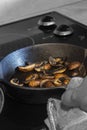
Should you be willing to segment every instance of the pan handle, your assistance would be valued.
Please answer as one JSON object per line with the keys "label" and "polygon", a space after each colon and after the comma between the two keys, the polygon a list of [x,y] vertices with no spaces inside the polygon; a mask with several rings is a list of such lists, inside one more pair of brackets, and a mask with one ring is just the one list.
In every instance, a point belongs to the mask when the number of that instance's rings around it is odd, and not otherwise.
{"label": "pan handle", "polygon": [[5,80],[0,78],[0,115],[2,112],[4,107],[5,101],[6,91],[7,93],[6,88],[5,86],[7,85],[5,81],[3,81]]}
{"label": "pan handle", "polygon": [[3,84],[1,82],[0,85],[0,115],[2,111],[4,106],[5,100],[5,89],[3,88],[5,88]]}

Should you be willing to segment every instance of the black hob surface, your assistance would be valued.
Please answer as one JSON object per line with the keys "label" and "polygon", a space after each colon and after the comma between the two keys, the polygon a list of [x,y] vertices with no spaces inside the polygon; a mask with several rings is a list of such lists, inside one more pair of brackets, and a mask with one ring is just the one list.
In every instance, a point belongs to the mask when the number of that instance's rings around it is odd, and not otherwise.
{"label": "black hob surface", "polygon": [[[18,49],[22,48],[26,46],[38,44],[49,43],[49,44],[54,43],[65,43],[77,45],[82,47],[87,48],[87,27],[84,25],[66,17],[56,12],[51,12],[44,14],[34,17],[9,24],[1,26],[0,29],[0,57],[1,59],[9,53]],[[45,128],[44,121],[44,120],[47,116],[46,108],[46,104],[26,104],[16,101],[13,99],[12,99],[6,95],[5,99],[5,103],[4,108],[0,116],[0,129],[3,130],[9,129],[10,130],[41,130],[44,126]]]}

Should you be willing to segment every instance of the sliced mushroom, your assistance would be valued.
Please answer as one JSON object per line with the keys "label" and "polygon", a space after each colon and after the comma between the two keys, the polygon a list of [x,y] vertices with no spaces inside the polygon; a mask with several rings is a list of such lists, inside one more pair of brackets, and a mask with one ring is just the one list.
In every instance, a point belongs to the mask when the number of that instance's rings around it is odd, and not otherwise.
{"label": "sliced mushroom", "polygon": [[56,57],[58,58],[55,58],[56,63],[59,63],[64,60],[60,57]]}
{"label": "sliced mushroom", "polygon": [[70,81],[70,79],[65,79],[63,83],[65,84],[63,85],[68,85]]}
{"label": "sliced mushroom", "polygon": [[51,88],[55,87],[54,83],[52,81],[48,81],[42,86],[46,88]]}
{"label": "sliced mushroom", "polygon": [[51,69],[51,65],[48,63],[43,66],[44,70],[48,70]]}
{"label": "sliced mushroom", "polygon": [[24,83],[26,84],[29,83],[30,80],[35,80],[39,78],[39,75],[37,73],[33,73],[33,74],[28,75],[25,79]]}
{"label": "sliced mushroom", "polygon": [[35,67],[35,63],[31,64],[25,66],[21,66],[17,67],[19,71],[25,72],[32,71]]}
{"label": "sliced mushroom", "polygon": [[68,67],[69,70],[71,70],[79,68],[81,64],[79,61],[74,61],[70,63]]}
{"label": "sliced mushroom", "polygon": [[43,68],[44,61],[43,63],[43,60],[42,62],[36,63],[34,70],[38,72],[42,72]]}
{"label": "sliced mushroom", "polygon": [[60,68],[59,68],[55,70],[54,70],[53,74],[62,73],[63,73],[68,69],[66,67],[62,67]]}
{"label": "sliced mushroom", "polygon": [[51,55],[49,58],[49,62],[52,66],[56,66],[58,62],[59,63],[62,59],[58,57],[59,58],[53,58]]}
{"label": "sliced mushroom", "polygon": [[62,78],[69,79],[69,76],[63,73],[58,74],[60,73],[58,73],[54,75],[54,78],[57,79]]}
{"label": "sliced mushroom", "polygon": [[67,85],[70,81],[70,78],[62,77],[58,79],[56,79],[54,80],[54,84],[59,87],[59,86],[63,86]]}
{"label": "sliced mushroom", "polygon": [[54,85],[57,87],[59,87],[63,85],[61,80],[59,79],[55,79],[54,81]]}
{"label": "sliced mushroom", "polygon": [[11,84],[18,86],[23,86],[23,83],[20,83],[18,79],[16,78],[12,78],[10,81]]}
{"label": "sliced mushroom", "polygon": [[44,63],[39,65],[41,66],[38,65],[38,67],[36,64],[35,71],[39,72],[43,72],[43,71],[51,69],[51,65],[48,63],[42,62]]}
{"label": "sliced mushroom", "polygon": [[40,84],[41,80],[31,80],[28,84],[29,87],[35,88],[40,87]]}
{"label": "sliced mushroom", "polygon": [[75,70],[70,71],[70,76],[75,77],[80,75],[80,73],[78,69],[73,69]]}
{"label": "sliced mushroom", "polygon": [[40,84],[40,88],[44,88],[42,87],[46,88],[51,87],[55,87],[52,80],[48,79],[45,79],[41,81]]}
{"label": "sliced mushroom", "polygon": [[55,57],[54,59],[51,55],[49,58],[49,63],[53,66],[57,65],[56,64]]}

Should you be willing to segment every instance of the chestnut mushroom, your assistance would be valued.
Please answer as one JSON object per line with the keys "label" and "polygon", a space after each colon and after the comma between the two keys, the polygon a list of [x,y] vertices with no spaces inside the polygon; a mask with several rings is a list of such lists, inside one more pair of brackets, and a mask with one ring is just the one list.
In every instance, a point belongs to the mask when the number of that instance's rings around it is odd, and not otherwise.
{"label": "chestnut mushroom", "polygon": [[12,78],[10,81],[11,84],[18,86],[23,86],[23,83],[20,83],[18,79],[16,78]]}
{"label": "chestnut mushroom", "polygon": [[37,79],[38,80],[31,80],[28,84],[29,87],[35,88],[40,87],[40,84],[41,80]]}
{"label": "chestnut mushroom", "polygon": [[63,78],[68,79],[71,78],[67,75],[63,73],[58,74],[60,73],[58,73],[54,75],[54,78],[56,79]]}
{"label": "chestnut mushroom", "polygon": [[35,71],[39,72],[43,72],[43,71],[51,69],[51,65],[46,61],[41,62],[40,64],[36,64],[35,69]]}
{"label": "chestnut mushroom", "polygon": [[29,75],[25,78],[24,84],[25,82],[25,84],[29,83],[30,80],[35,80],[39,78],[39,75],[37,73],[33,73]]}
{"label": "chestnut mushroom", "polygon": [[17,67],[19,71],[25,72],[32,71],[35,67],[35,63],[33,63],[25,66],[21,66]]}
{"label": "chestnut mushroom", "polygon": [[59,79],[55,79],[54,81],[54,85],[57,87],[59,87],[63,85],[61,80]]}
{"label": "chestnut mushroom", "polygon": [[63,85],[68,85],[70,81],[70,79],[65,79],[63,83],[65,84]]}
{"label": "chestnut mushroom", "polygon": [[59,68],[54,70],[53,74],[62,73],[63,73],[68,69],[65,67],[61,67]]}
{"label": "chestnut mushroom", "polygon": [[52,66],[56,66],[58,62],[59,63],[61,60],[62,62],[62,58],[58,57],[59,58],[53,58],[51,55],[49,58],[49,62]]}
{"label": "chestnut mushroom", "polygon": [[44,88],[55,87],[53,83],[53,80],[47,79],[45,79],[41,81],[40,84],[40,88]]}
{"label": "chestnut mushroom", "polygon": [[75,61],[71,62],[68,66],[68,70],[71,70],[79,68],[81,64],[79,61]]}

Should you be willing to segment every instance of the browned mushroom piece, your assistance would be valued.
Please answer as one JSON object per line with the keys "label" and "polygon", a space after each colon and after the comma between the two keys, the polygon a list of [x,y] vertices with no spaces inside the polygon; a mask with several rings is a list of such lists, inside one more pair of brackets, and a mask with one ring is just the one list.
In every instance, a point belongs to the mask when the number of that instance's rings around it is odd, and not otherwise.
{"label": "browned mushroom piece", "polygon": [[71,77],[80,76],[80,73],[78,69],[76,69],[70,72],[72,73],[69,75],[73,76]]}
{"label": "browned mushroom piece", "polygon": [[30,64],[25,66],[21,66],[17,67],[19,71],[26,72],[32,71],[35,67],[35,63]]}
{"label": "browned mushroom piece", "polygon": [[51,69],[51,65],[47,62],[43,62],[45,61],[41,62],[40,64],[36,64],[35,69],[35,71],[39,72],[43,72],[43,71]]}
{"label": "browned mushroom piece", "polygon": [[67,69],[67,67],[61,67],[59,68],[54,70],[53,74],[62,73],[64,73]]}
{"label": "browned mushroom piece", "polygon": [[18,79],[16,78],[12,78],[10,81],[11,84],[18,86],[23,86],[23,83],[20,83]]}
{"label": "browned mushroom piece", "polygon": [[35,80],[39,78],[39,75],[37,73],[33,73],[31,74],[30,74],[26,77],[24,82],[25,84],[29,83],[30,80]]}
{"label": "browned mushroom piece", "polygon": [[45,79],[41,81],[40,84],[40,88],[44,88],[55,87],[53,83],[53,80],[47,79]]}
{"label": "browned mushroom piece", "polygon": [[29,87],[35,88],[40,87],[40,84],[41,80],[37,79],[38,80],[31,80],[28,84]]}
{"label": "browned mushroom piece", "polygon": [[55,59],[56,63],[60,63],[64,60],[60,57],[56,57]]}
{"label": "browned mushroom piece", "polygon": [[68,66],[68,70],[71,70],[79,68],[81,64],[79,61],[75,61],[71,62]]}
{"label": "browned mushroom piece", "polygon": [[69,77],[69,76],[63,73],[58,74],[60,73],[58,73],[54,75],[55,80],[56,79],[63,78],[68,79]]}
{"label": "browned mushroom piece", "polygon": [[37,72],[42,72],[43,68],[43,63],[44,65],[43,61],[40,62],[35,64],[35,66],[34,70]]}
{"label": "browned mushroom piece", "polygon": [[62,81],[59,79],[55,79],[54,81],[54,85],[57,87],[59,87],[63,85]]}
{"label": "browned mushroom piece", "polygon": [[70,77],[69,79],[65,79],[63,83],[65,84],[63,85],[68,85],[70,81]]}
{"label": "browned mushroom piece", "polygon": [[57,86],[63,86],[68,84],[70,80],[70,77],[67,75],[63,73],[59,74],[55,74],[54,78],[55,76],[54,84]]}
{"label": "browned mushroom piece", "polygon": [[54,59],[51,55],[49,58],[49,62],[52,66],[56,65],[55,57]]}
{"label": "browned mushroom piece", "polygon": [[48,70],[51,69],[51,65],[48,63],[43,66],[44,70]]}
{"label": "browned mushroom piece", "polygon": [[46,88],[51,88],[55,87],[54,83],[52,81],[48,81],[42,86]]}
{"label": "browned mushroom piece", "polygon": [[62,61],[62,58],[58,57],[57,58],[53,58],[51,55],[49,58],[49,62],[52,66],[56,66],[57,64],[58,63]]}

